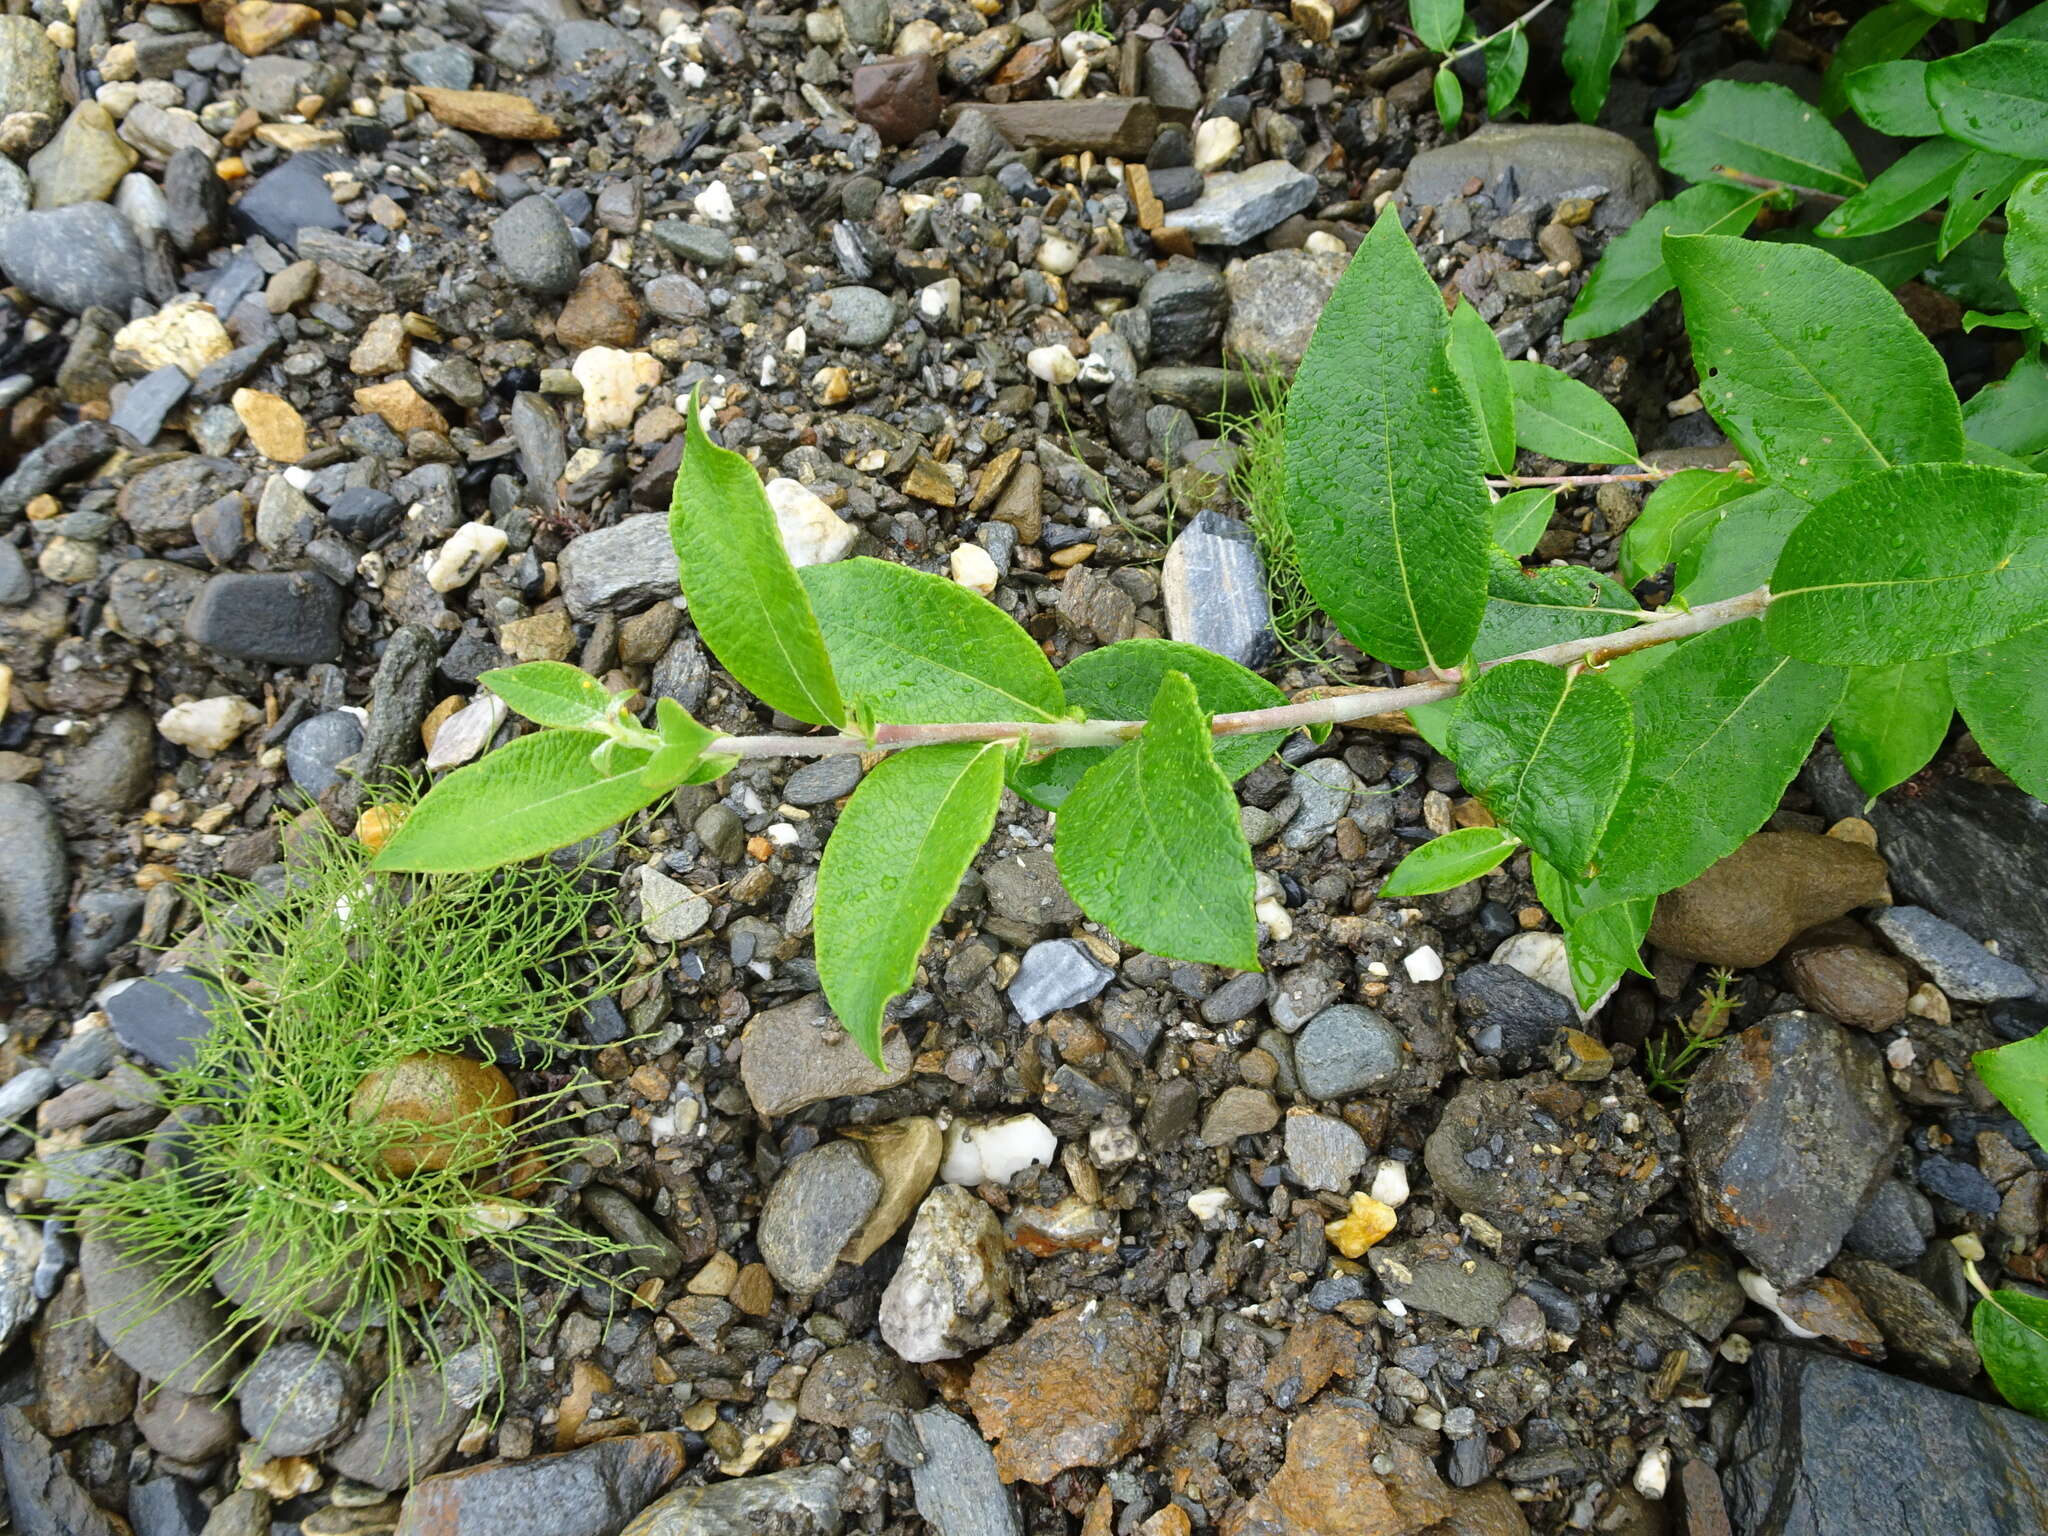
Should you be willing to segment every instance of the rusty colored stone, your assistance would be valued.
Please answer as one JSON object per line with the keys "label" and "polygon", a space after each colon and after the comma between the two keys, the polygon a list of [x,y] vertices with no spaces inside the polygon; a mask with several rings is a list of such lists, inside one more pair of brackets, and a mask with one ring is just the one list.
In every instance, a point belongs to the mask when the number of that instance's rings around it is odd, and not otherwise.
{"label": "rusty colored stone", "polygon": [[445,1169],[464,1142],[509,1131],[515,1094],[509,1080],[496,1066],[448,1053],[418,1053],[366,1074],[351,1097],[350,1116],[355,1123],[411,1128],[381,1148],[379,1156],[387,1171],[402,1175],[422,1169]]}
{"label": "rusty colored stone", "polygon": [[[1335,1401],[1318,1405],[1294,1421],[1289,1430],[1285,1463],[1265,1487],[1221,1526],[1222,1536],[1408,1536],[1455,1514],[1457,1504],[1426,1453],[1408,1441],[1386,1430],[1374,1411],[1354,1403]],[[1388,1468],[1383,1475],[1374,1471],[1376,1457]]]}
{"label": "rusty colored stone", "polygon": [[1768,964],[1798,932],[1842,916],[1855,908],[1886,900],[1887,863],[1873,850],[1848,841],[1806,832],[1760,831],[1687,884],[1659,898],[1648,938],[1652,945],[1687,959],[1744,969]]}
{"label": "rusty colored stone", "polygon": [[319,27],[320,11],[303,4],[276,3],[272,0],[242,0],[227,11],[223,29],[228,43],[248,58],[259,56],[282,43]]}
{"label": "rusty colored stone", "polygon": [[1087,101],[1040,101],[982,105],[975,108],[988,114],[1010,144],[1021,149],[1044,149],[1058,152],[1087,151],[1128,159],[1144,157],[1163,122],[1187,116],[1163,110],[1146,98],[1105,97]]}
{"label": "rusty colored stone", "polygon": [[1052,39],[1040,39],[1026,43],[1010,56],[997,71],[990,83],[992,88],[1006,93],[999,98],[991,92],[990,100],[1014,101],[1029,94],[1052,73],[1057,65],[1057,43]]}
{"label": "rusty colored stone", "polygon": [[439,410],[422,396],[409,381],[399,378],[355,390],[353,398],[358,409],[364,413],[379,415],[397,432],[404,435],[423,430],[446,434],[450,426]]}
{"label": "rusty colored stone", "polygon": [[448,127],[510,139],[531,140],[551,140],[562,136],[558,123],[526,98],[513,93],[483,90],[462,91],[416,85],[413,89],[436,119]]}
{"label": "rusty colored stone", "polygon": [[586,269],[558,315],[555,328],[556,339],[561,346],[579,352],[591,347],[631,347],[638,338],[642,309],[629,281],[618,269],[602,263]]}
{"label": "rusty colored stone", "polygon": [[1330,1314],[1319,1313],[1290,1330],[1287,1340],[1267,1368],[1263,1388],[1276,1407],[1289,1410],[1311,1401],[1334,1376],[1353,1377],[1369,1366],[1372,1350],[1365,1334]]}
{"label": "rusty colored stone", "polygon": [[938,122],[940,107],[937,60],[930,54],[884,58],[855,68],[851,80],[851,103],[854,116],[874,127],[885,144],[899,145],[911,142]]}
{"label": "rusty colored stone", "polygon": [[1017,1341],[991,1350],[976,1366],[965,1396],[985,1437],[991,1440],[1002,1480],[1042,1483],[1072,1466],[1109,1466],[1142,1442],[1147,1419],[1162,1398],[1169,1352],[1167,1333],[1155,1317],[1113,1297],[1072,1307],[1038,1322]]}

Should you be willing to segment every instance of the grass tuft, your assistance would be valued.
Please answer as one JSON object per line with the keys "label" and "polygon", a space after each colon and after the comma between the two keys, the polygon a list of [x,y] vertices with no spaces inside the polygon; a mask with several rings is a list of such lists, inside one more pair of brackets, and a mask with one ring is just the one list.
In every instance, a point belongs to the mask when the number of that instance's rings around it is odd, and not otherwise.
{"label": "grass tuft", "polygon": [[[294,838],[292,869],[278,888],[227,878],[187,887],[205,925],[194,951],[221,991],[212,1029],[189,1063],[158,1080],[167,1120],[131,1145],[142,1157],[138,1176],[89,1186],[60,1212],[154,1276],[154,1295],[124,1311],[144,1318],[172,1298],[218,1284],[229,1296],[221,1341],[243,1345],[283,1326],[401,1383],[408,1357],[440,1364],[462,1347],[491,1339],[499,1308],[524,1323],[521,1293],[612,1280],[601,1268],[621,1245],[583,1230],[547,1202],[562,1167],[584,1147],[573,1126],[570,1015],[622,982],[627,953],[590,936],[607,914],[584,872],[544,862],[483,874],[418,877],[369,874],[368,850],[325,827]],[[375,1091],[351,1114],[365,1077],[427,1052],[513,1060],[532,1070],[530,1092],[436,1126],[428,1139],[374,1118]]]}

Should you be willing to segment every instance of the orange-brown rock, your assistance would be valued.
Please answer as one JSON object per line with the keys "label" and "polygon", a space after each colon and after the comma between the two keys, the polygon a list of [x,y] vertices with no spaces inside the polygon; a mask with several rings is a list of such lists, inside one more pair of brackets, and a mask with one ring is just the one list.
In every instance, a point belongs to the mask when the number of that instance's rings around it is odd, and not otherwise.
{"label": "orange-brown rock", "polygon": [[300,413],[279,395],[242,387],[233,393],[232,406],[257,450],[274,461],[287,464],[295,463],[305,456],[309,447],[306,425]]}
{"label": "orange-brown rock", "polygon": [[1334,1376],[1351,1377],[1360,1373],[1371,1361],[1371,1345],[1359,1330],[1329,1314],[1318,1313],[1291,1330],[1285,1343],[1269,1365],[1264,1380],[1265,1393],[1279,1409],[1290,1410],[1310,1401]]}
{"label": "orange-brown rock", "polygon": [[1069,1467],[1110,1465],[1137,1447],[1162,1396],[1169,1353],[1166,1330],[1153,1316],[1118,1298],[1077,1305],[1038,1322],[1018,1340],[991,1350],[976,1366],[965,1395],[985,1438],[993,1441],[997,1468],[1004,1481],[1043,1483]]}
{"label": "orange-brown rock", "polygon": [[415,85],[414,90],[437,120],[453,128],[510,139],[551,140],[560,137],[561,131],[556,121],[526,98],[513,93],[484,90],[456,90]]}
{"label": "orange-brown rock", "polygon": [[406,434],[422,430],[445,434],[450,427],[440,411],[422,396],[410,382],[400,378],[354,390],[354,400],[360,411],[382,417],[397,433]]}
{"label": "orange-brown rock", "polygon": [[377,1153],[387,1171],[397,1174],[446,1168],[460,1149],[466,1162],[489,1163],[510,1128],[515,1094],[510,1082],[496,1066],[449,1053],[418,1053],[364,1075],[351,1098],[350,1117],[357,1125],[374,1125],[394,1132]]}
{"label": "orange-brown rock", "polygon": [[266,0],[242,0],[230,8],[225,16],[224,31],[228,43],[247,57],[256,57],[287,41],[320,26],[320,12],[311,6]]}
{"label": "orange-brown rock", "polygon": [[630,347],[638,339],[642,310],[629,280],[616,268],[601,263],[585,270],[557,317],[555,329],[557,343],[575,352],[594,347]]}
{"label": "orange-brown rock", "polygon": [[[1257,1495],[1221,1525],[1222,1536],[1410,1536],[1454,1515],[1457,1505],[1426,1451],[1388,1430],[1373,1411],[1355,1403],[1332,1401],[1316,1406],[1291,1423],[1284,1465]],[[1387,1470],[1375,1472],[1375,1460]]]}
{"label": "orange-brown rock", "polygon": [[1679,957],[1732,968],[1751,968],[1767,964],[1799,932],[1886,898],[1887,865],[1876,851],[1849,841],[1803,831],[1760,831],[1686,885],[1659,898],[1648,937],[1651,944]]}

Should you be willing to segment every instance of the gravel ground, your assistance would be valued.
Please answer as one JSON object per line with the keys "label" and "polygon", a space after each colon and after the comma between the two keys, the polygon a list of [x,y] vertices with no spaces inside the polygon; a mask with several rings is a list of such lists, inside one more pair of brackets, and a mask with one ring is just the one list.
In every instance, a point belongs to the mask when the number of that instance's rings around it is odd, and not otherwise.
{"label": "gravel ground", "polygon": [[[1763,836],[1662,908],[1645,977],[1581,1015],[1523,862],[1408,907],[1373,895],[1407,849],[1483,813],[1419,737],[1351,731],[1288,748],[1239,783],[1265,901],[1264,974],[1236,975],[1131,951],[1083,920],[1053,877],[1048,816],[1011,797],[895,1018],[881,1072],[838,1036],[809,955],[817,857],[861,765],[750,763],[605,839],[593,857],[637,943],[631,983],[582,1015],[581,1123],[597,1142],[558,1197],[577,1219],[634,1246],[656,1282],[628,1307],[599,1286],[529,1298],[524,1359],[470,1350],[393,1393],[281,1332],[233,1385],[198,1368],[209,1309],[99,1336],[125,1300],[118,1258],[49,1227],[21,1178],[0,1221],[0,1446],[14,1526],[31,1535],[715,1536],[724,1532],[1300,1536],[2048,1529],[2037,1473],[2048,1432],[1997,1405],[1974,1355],[1955,1235],[1975,1235],[1993,1283],[2040,1285],[2046,1158],[1970,1074],[1969,1053],[2048,1024],[2048,818],[1956,740],[1928,772],[1868,808],[1824,747]],[[459,764],[509,732],[475,679],[511,659],[564,659],[737,732],[772,726],[705,653],[681,608],[663,518],[689,390],[767,477],[800,562],[875,554],[985,590],[1060,662],[1138,634],[1200,642],[1292,688],[1390,680],[1313,618],[1278,635],[1219,413],[1301,358],[1317,308],[1379,206],[1395,201],[1444,290],[1475,305],[1508,347],[1593,383],[1664,464],[1724,462],[1668,304],[1619,337],[1567,346],[1558,332],[1587,265],[1664,190],[1645,149],[1650,113],[1725,72],[1813,89],[1814,42],[1786,33],[1768,64],[1704,11],[1635,30],[1602,128],[1506,125],[1446,144],[1419,53],[1380,3],[1110,10],[961,0],[648,11],[588,4],[49,4],[0,19],[0,701],[0,1157],[80,1148],[147,1124],[150,1021],[116,994],[194,926],[185,881],[276,872],[282,822],[312,803],[347,828],[381,774]],[[1609,569],[1637,498],[1617,485],[1566,493],[1536,555]],[[1991,363],[1938,294],[1913,305],[1967,389]],[[1730,1038],[1677,1080],[1655,1068],[1702,1016]]]}

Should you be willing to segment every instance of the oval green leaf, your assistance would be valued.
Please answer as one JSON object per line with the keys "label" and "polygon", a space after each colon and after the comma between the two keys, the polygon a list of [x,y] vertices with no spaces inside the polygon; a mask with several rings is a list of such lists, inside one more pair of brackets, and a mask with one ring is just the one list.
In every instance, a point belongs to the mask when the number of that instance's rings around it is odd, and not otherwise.
{"label": "oval green leaf", "polygon": [[1958,169],[1938,231],[1937,256],[1943,260],[1984,223],[2033,167],[2025,160],[1981,150],[1973,153]]}
{"label": "oval green leaf", "polygon": [[1626,27],[1623,0],[1573,0],[1563,37],[1563,65],[1573,83],[1571,94],[1573,109],[1582,122],[1595,122],[1608,94],[1613,70],[1619,58]]}
{"label": "oval green leaf", "polygon": [[1241,830],[1236,797],[1212,758],[1208,718],[1188,677],[1170,672],[1160,685],[1144,732],[1086,773],[1061,808],[1055,846],[1055,864],[1070,895],[1086,914],[1127,942],[1167,958],[1259,970],[1252,856]]}
{"label": "oval green leaf", "polygon": [[1970,1062],[1981,1080],[2035,1139],[2037,1145],[2048,1145],[2048,1086],[2048,1030],[2032,1037],[1974,1054]]}
{"label": "oval green leaf", "polygon": [[2037,171],[2019,184],[2008,200],[2006,214],[2008,229],[2004,247],[2006,277],[2020,298],[2035,325],[2048,333],[2048,171]]}
{"label": "oval green leaf", "polygon": [[1464,23],[1464,0],[1409,0],[1408,9],[1411,28],[1427,49],[1439,53],[1448,51]]}
{"label": "oval green leaf", "polygon": [[1436,69],[1432,87],[1434,102],[1446,138],[1456,139],[1464,108],[1464,96],[1463,87],[1454,70],[1446,65]]}
{"label": "oval green leaf", "polygon": [[1862,236],[1888,231],[1936,207],[1948,196],[1961,168],[1976,152],[1952,139],[1934,138],[1916,146],[1874,179],[1869,187],[1830,212],[1817,227],[1818,233],[1827,237]]}
{"label": "oval green leaf", "polygon": [[529,858],[574,844],[612,827],[674,789],[680,778],[648,782],[649,751],[614,748],[600,769],[592,755],[609,740],[601,733],[577,730],[547,730],[524,736],[441,779],[416,806],[371,863],[375,869],[432,872],[473,871]]}
{"label": "oval green leaf", "polygon": [[612,705],[612,696],[598,681],[577,667],[558,661],[535,661],[512,667],[488,670],[478,675],[478,681],[516,713],[537,724],[554,728],[581,729],[592,728],[607,717]]}
{"label": "oval green leaf", "polygon": [[1765,477],[1802,496],[1818,497],[1847,482],[1897,463],[1959,458],[1962,444],[1960,409],[1939,355],[1881,283],[1814,248],[1710,236],[1668,237],[1665,250],[1681,292],[1703,396],[1721,427]]}
{"label": "oval green leaf", "polygon": [[2048,1418],[2048,1301],[2012,1289],[2000,1289],[1979,1300],[1972,1313],[1972,1336],[1990,1379],[2009,1404],[2037,1418]]}
{"label": "oval green leaf", "polygon": [[1822,500],[1788,538],[1770,582],[1775,595],[1765,625],[1773,646],[1808,661],[1837,665],[1883,665],[1989,646],[2040,622],[2048,607],[2048,477],[1976,464],[1919,464],[1866,477]]}
{"label": "oval green leaf", "polygon": [[1646,499],[1640,513],[1624,533],[1616,566],[1623,580],[1632,584],[1656,574],[1686,551],[1721,520],[1727,504],[1758,489],[1756,483],[1743,475],[1701,468],[1682,470],[1657,486]]}
{"label": "oval green leaf", "polygon": [[1924,768],[1945,739],[1954,711],[1946,663],[1937,660],[1908,662],[1885,667],[1851,669],[1843,700],[1830,723],[1834,740],[1852,777],[1869,796],[1876,797]]}
{"label": "oval green leaf", "polygon": [[1587,910],[1665,892],[1687,882],[1733,850],[1768,818],[1841,699],[1845,674],[1773,652],[1759,623],[1744,620],[1671,647],[1669,659],[1643,676],[1630,695],[1636,714],[1636,746],[1630,779],[1604,837],[1597,876],[1587,889]]}
{"label": "oval green leaf", "polygon": [[1844,92],[1857,115],[1873,129],[1899,137],[1928,137],[1941,133],[1941,120],[1927,92],[1927,63],[1919,60],[1899,60],[1873,64],[1854,70],[1844,81]]}
{"label": "oval green leaf", "polygon": [[2048,709],[2043,706],[2044,683],[2048,683],[2048,625],[2035,625],[1992,647],[1958,653],[1949,658],[1949,681],[1957,705],[1978,744],[1993,763],[2035,799],[2048,799]]}
{"label": "oval green leaf", "polygon": [[1518,559],[1532,553],[1546,531],[1553,514],[1558,492],[1558,487],[1531,487],[1509,493],[1494,504],[1492,511],[1493,538],[1496,547],[1504,553]]}
{"label": "oval green leaf", "polygon": [[1501,556],[1490,567],[1486,613],[1472,652],[1476,660],[1489,661],[1573,640],[1636,628],[1639,608],[1633,596],[1610,576],[1584,567],[1551,566],[1525,572],[1515,561]]}
{"label": "oval green leaf", "polygon": [[1747,593],[1767,584],[1791,531],[1811,512],[1812,504],[1777,485],[1765,485],[1723,507],[1719,517],[1677,558],[1675,574],[1675,601],[1691,608]]}
{"label": "oval green leaf", "polygon": [[1463,828],[1425,842],[1407,855],[1383,885],[1378,895],[1388,900],[1438,893],[1449,890],[1485,875],[1506,861],[1520,845],[1516,838],[1497,827]]}
{"label": "oval green leaf", "polygon": [[1514,429],[1517,442],[1524,447],[1566,463],[1601,465],[1635,462],[1638,455],[1633,437],[1616,408],[1587,385],[1547,365],[1518,360],[1506,364],[1514,398]]}
{"label": "oval green leaf", "polygon": [[1583,287],[1563,330],[1566,342],[1604,336],[1643,316],[1675,283],[1663,255],[1664,234],[1741,234],[1753,222],[1769,194],[1724,181],[1711,181],[1681,191],[1674,198],[1654,204],[1634,224],[1613,239]]}
{"label": "oval green leaf", "polygon": [[1499,118],[1512,106],[1524,79],[1529,59],[1529,48],[1525,27],[1512,25],[1490,37],[1483,49],[1486,71],[1485,107],[1488,117]]}
{"label": "oval green leaf", "polygon": [[[1237,663],[1200,647],[1163,639],[1143,638],[1120,642],[1082,654],[1057,674],[1068,701],[1091,719],[1143,720],[1168,672],[1181,672],[1193,682],[1201,708],[1211,716],[1281,706],[1288,698],[1280,689]],[[1067,748],[1021,765],[1011,772],[1012,787],[1023,797],[1047,809],[1057,809],[1084,775],[1115,748]],[[1213,759],[1228,780],[1236,780],[1270,757],[1287,735],[1283,730],[1215,737]]]}
{"label": "oval green leaf", "polygon": [[2032,160],[2048,159],[2048,42],[2001,38],[1929,64],[1925,84],[1944,132],[1976,147],[1999,154]]}
{"label": "oval green leaf", "polygon": [[1898,60],[1911,50],[1936,23],[1936,18],[1910,0],[1893,0],[1862,17],[1852,25],[1836,49],[1823,78],[1820,102],[1823,110],[1830,118],[1839,117],[1850,105],[1846,81],[1856,71],[1875,64]]}
{"label": "oval green leaf", "polygon": [[1441,297],[1390,207],[1358,249],[1322,315],[1286,402],[1284,515],[1294,532],[1304,583],[1345,636],[1369,654],[1399,667],[1453,666],[1463,658],[1476,634],[1484,601],[1489,504],[1474,413],[1447,355],[1448,320]]}
{"label": "oval green leaf", "polygon": [[834,1011],[869,1058],[880,1065],[883,1012],[888,1002],[913,984],[919,956],[976,853],[989,835],[1001,797],[1005,743],[945,743],[893,754],[863,779],[840,815],[823,853],[817,879],[815,950],[820,983]]}
{"label": "oval green leaf", "polygon": [[707,647],[733,677],[769,705],[797,719],[836,728],[846,722],[846,714],[815,613],[793,568],[758,476],[742,456],[711,443],[703,429],[694,391],[685,413],[686,444],[672,493],[670,529],[692,621]]}
{"label": "oval green leaf", "polygon": [[1491,810],[1498,821],[1558,869],[1578,874],[1590,865],[1627,780],[1634,749],[1634,721],[1630,704],[1617,689],[1591,673],[1572,674],[1542,662],[1524,661],[1493,667],[1462,691],[1462,702],[1450,728],[1450,747],[1462,782]]}
{"label": "oval green leaf", "polygon": [[1657,113],[1655,128],[1660,162],[1666,171],[1694,182],[1711,182],[1722,168],[1775,182],[1848,197],[1863,189],[1865,182],[1852,150],[1819,110],[1782,85],[1719,80],[1706,83],[1678,108]]}
{"label": "oval green leaf", "polygon": [[1480,429],[1480,440],[1488,471],[1502,475],[1512,473],[1515,453],[1515,399],[1505,360],[1496,333],[1472,305],[1461,302],[1450,316],[1449,358],[1470,398]]}
{"label": "oval green leaf", "polygon": [[1058,680],[1038,644],[999,607],[954,582],[885,561],[860,557],[805,569],[798,574],[817,616],[841,691],[885,723],[924,724],[1000,721],[1050,722],[1063,717],[1065,705]]}

